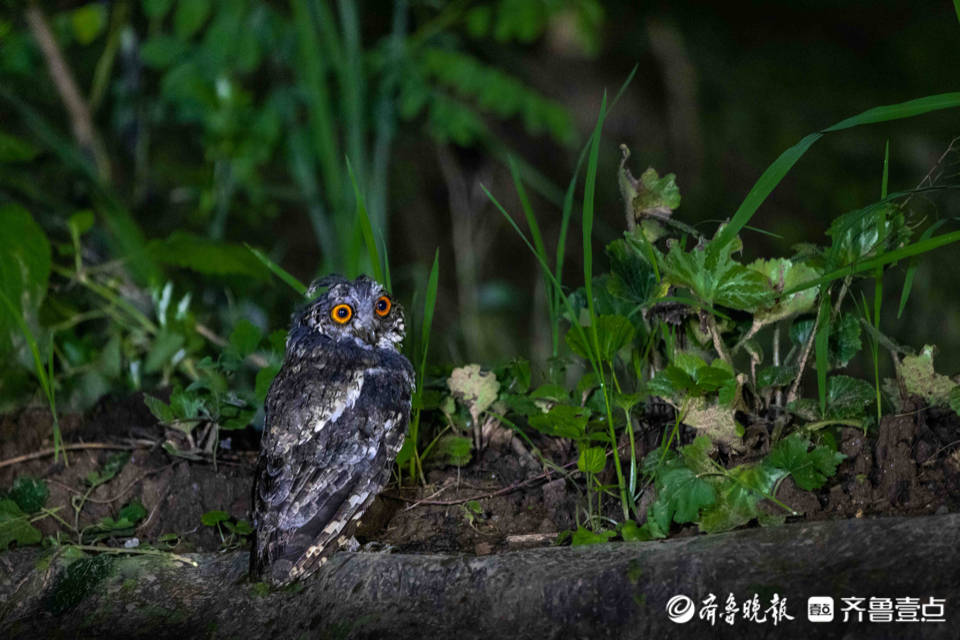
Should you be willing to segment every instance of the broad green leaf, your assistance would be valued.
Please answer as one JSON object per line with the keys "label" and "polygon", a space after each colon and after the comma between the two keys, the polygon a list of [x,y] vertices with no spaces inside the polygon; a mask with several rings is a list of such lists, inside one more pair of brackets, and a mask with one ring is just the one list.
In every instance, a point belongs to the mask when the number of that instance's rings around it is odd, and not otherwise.
{"label": "broad green leaf", "polygon": [[622,538],[625,542],[638,541],[642,541],[646,539],[641,531],[641,528],[632,520],[627,520],[621,524],[619,531]]}
{"label": "broad green leaf", "polygon": [[474,422],[478,421],[479,415],[488,409],[496,399],[499,392],[500,385],[493,373],[489,371],[483,371],[480,364],[473,364],[454,369],[447,381],[447,386],[453,395],[468,409]]}
{"label": "broad green leaf", "polygon": [[747,268],[732,259],[728,251],[721,252],[716,260],[708,259],[710,255],[706,249],[696,248],[689,252],[683,251],[678,243],[674,243],[666,255],[662,257],[661,269],[665,276],[672,284],[689,289],[694,296],[708,306],[720,305],[739,310],[753,311],[769,301],[773,294],[772,286],[767,278],[758,272]]}
{"label": "broad green leaf", "polygon": [[636,305],[642,305],[651,300],[658,288],[658,284],[655,272],[648,260],[643,254],[623,239],[618,239],[607,245],[606,250],[610,265],[610,277],[607,282],[607,286],[610,293],[615,296],[627,300]]}
{"label": "broad green leaf", "polygon": [[545,414],[534,416],[529,419],[530,426],[547,435],[558,437],[570,438],[575,440],[583,437],[590,414],[590,410],[586,408],[567,405],[556,405]]}
{"label": "broad green leaf", "polygon": [[693,378],[698,370],[707,365],[704,359],[695,354],[684,351],[678,351],[673,358],[672,363],[683,370],[686,374]]}
{"label": "broad green leaf", "polygon": [[154,373],[171,363],[174,358],[182,348],[185,342],[184,336],[180,333],[167,329],[163,329],[156,337],[146,358],[144,369],[146,373]]}
{"label": "broad green leaf", "polygon": [[[878,202],[862,209],[846,213],[834,219],[826,233],[834,241],[825,253],[827,270],[830,271],[850,265],[878,255],[888,250],[897,248],[908,240],[909,232],[904,225],[904,216],[900,208],[886,202]],[[797,285],[799,281],[791,284],[788,288]],[[813,276],[804,280],[812,280]]]}
{"label": "broad green leaf", "polygon": [[729,470],[717,490],[717,498],[715,504],[704,510],[699,521],[699,529],[705,533],[713,533],[725,531],[741,526],[761,516],[758,505],[765,495],[769,495],[777,481],[787,473],[783,469],[771,468],[762,465],[740,466]]}
{"label": "broad green leaf", "polygon": [[657,479],[658,502],[661,502],[666,511],[664,518],[680,523],[694,522],[699,518],[701,509],[713,504],[716,499],[716,493],[713,486],[684,464],[678,459],[665,464],[658,474]]}
{"label": "broad green leaf", "polygon": [[29,518],[12,499],[0,499],[0,552],[6,551],[12,543],[22,546],[39,543],[42,539],[42,533],[30,523]]}
{"label": "broad green leaf", "polygon": [[160,70],[166,69],[182,59],[188,48],[187,44],[181,40],[168,35],[156,34],[146,40],[140,50],[140,56],[146,66],[153,69]]}
{"label": "broad green leaf", "polygon": [[174,3],[174,0],[142,0],[142,6],[144,13],[148,18],[155,19],[162,19],[170,9]]}
{"label": "broad green leaf", "polygon": [[[46,235],[27,210],[16,204],[8,203],[0,205],[0,261],[0,291],[13,306],[20,317],[34,313],[39,307],[46,292],[51,266],[51,251]],[[9,334],[19,328],[19,320],[11,316],[11,310],[5,305],[0,305],[0,353],[9,345]]]}
{"label": "broad green leaf", "polygon": [[170,405],[155,397],[144,393],[143,398],[144,403],[159,423],[168,424],[175,420],[176,416]]}
{"label": "broad green leaf", "polygon": [[580,450],[577,466],[580,471],[587,473],[600,473],[604,469],[606,462],[606,449],[603,447],[591,447]]}
{"label": "broad green leaf", "polygon": [[876,400],[875,388],[865,380],[842,375],[834,375],[829,378],[827,388],[827,409],[825,417],[833,419],[846,419],[863,417],[866,413],[866,407]]}
{"label": "broad green leaf", "polygon": [[17,477],[7,495],[7,497],[13,500],[25,513],[30,514],[38,512],[44,506],[49,495],[49,490],[45,481],[32,478],[28,476]]}
{"label": "broad green leaf", "polygon": [[125,528],[136,524],[147,516],[148,512],[142,503],[138,500],[133,500],[119,510],[118,519],[118,523],[127,526],[117,528]]}
{"label": "broad green leaf", "polygon": [[230,345],[237,351],[241,358],[248,356],[256,350],[260,343],[262,338],[261,330],[245,318],[242,318],[237,322],[232,331],[229,340]]}
{"label": "broad green leaf", "polygon": [[798,369],[794,366],[771,366],[760,370],[757,374],[757,386],[761,389],[772,387],[784,387],[792,383],[796,377]]}
{"label": "broad green leaf", "polygon": [[933,357],[936,349],[933,345],[925,345],[918,356],[905,356],[902,360],[900,371],[905,386],[908,393],[921,396],[932,405],[940,405],[947,404],[951,393],[956,385],[949,377],[936,373],[934,369]]}
{"label": "broad green leaf", "polygon": [[581,546],[605,543],[617,535],[615,531],[605,530],[599,533],[595,533],[581,526],[572,535],[571,546]]}
{"label": "broad green leaf", "polygon": [[147,247],[148,255],[156,262],[175,266],[192,270],[202,274],[214,276],[226,276],[231,275],[251,277],[261,281],[268,279],[268,271],[260,261],[241,245],[219,242],[184,231],[174,231],[166,240],[151,240]]}
{"label": "broad green leaf", "polygon": [[694,387],[695,383],[692,377],[681,368],[671,364],[656,374],[647,384],[647,390],[652,394],[665,398],[679,397]]}
{"label": "broad green leaf", "polygon": [[811,450],[811,440],[798,433],[794,433],[778,442],[764,460],[763,465],[784,470],[792,475],[798,487],[808,491],[820,488],[826,483],[827,479],[835,474],[837,466],[846,456],[823,445],[816,446]]}
{"label": "broad green leaf", "polygon": [[820,277],[821,271],[802,263],[796,263],[783,258],[767,260],[759,259],[749,264],[747,268],[759,272],[768,279],[775,295],[754,313],[753,326],[750,333],[755,333],[759,328],[798,314],[808,312],[814,308],[818,292],[816,288],[784,296],[779,293],[801,282]]}
{"label": "broad green leaf", "polygon": [[[618,315],[601,315],[597,317],[596,330],[600,361],[611,362],[620,350],[631,343],[634,337],[635,330],[628,318]],[[580,332],[572,328],[566,335],[566,342],[573,352],[585,359],[590,360],[589,349],[582,341]],[[584,327],[583,334],[588,340],[592,340],[590,328]]]}
{"label": "broad green leaf", "polygon": [[257,373],[255,380],[255,390],[254,395],[258,406],[262,406],[267,396],[270,386],[280,369],[280,365],[276,364],[272,364],[260,369]]}
{"label": "broad green leaf", "polygon": [[230,517],[229,514],[221,510],[212,510],[204,513],[201,517],[202,524],[206,526],[215,526],[219,523],[227,521]]}
{"label": "broad green leaf", "polygon": [[435,463],[439,465],[447,465],[459,467],[463,467],[470,462],[472,454],[473,443],[471,438],[452,434],[447,434],[440,437],[430,452],[428,458],[431,463]]}

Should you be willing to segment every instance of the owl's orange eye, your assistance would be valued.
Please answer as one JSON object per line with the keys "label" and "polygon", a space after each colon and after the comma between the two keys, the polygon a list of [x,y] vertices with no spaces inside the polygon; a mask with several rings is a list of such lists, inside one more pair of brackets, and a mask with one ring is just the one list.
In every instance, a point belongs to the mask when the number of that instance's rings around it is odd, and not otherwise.
{"label": "owl's orange eye", "polygon": [[377,314],[381,317],[385,317],[389,313],[392,306],[390,298],[386,296],[382,296],[375,302],[375,310]]}
{"label": "owl's orange eye", "polygon": [[352,318],[353,312],[352,308],[347,304],[338,304],[331,310],[331,318],[336,322],[340,324],[344,324]]}

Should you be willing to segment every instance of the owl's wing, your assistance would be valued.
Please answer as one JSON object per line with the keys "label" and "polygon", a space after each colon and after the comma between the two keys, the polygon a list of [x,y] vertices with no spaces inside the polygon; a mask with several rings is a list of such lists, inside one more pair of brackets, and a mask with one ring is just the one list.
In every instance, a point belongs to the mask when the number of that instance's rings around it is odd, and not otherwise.
{"label": "owl's wing", "polygon": [[313,570],[352,534],[362,514],[389,479],[390,467],[400,448],[408,421],[413,372],[406,360],[396,354],[398,363],[372,360],[348,370],[330,362],[283,367],[267,399],[267,428],[258,465],[254,502],[257,537],[252,567],[256,575],[268,574],[269,580],[282,585]]}

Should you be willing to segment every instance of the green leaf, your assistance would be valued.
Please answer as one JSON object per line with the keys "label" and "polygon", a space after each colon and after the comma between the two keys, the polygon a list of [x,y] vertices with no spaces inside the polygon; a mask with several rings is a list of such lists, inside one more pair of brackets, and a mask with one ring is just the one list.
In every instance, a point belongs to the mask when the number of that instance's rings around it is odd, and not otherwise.
{"label": "green leaf", "polygon": [[763,389],[771,387],[783,387],[793,382],[797,374],[797,368],[794,366],[771,366],[760,370],[757,374],[757,385],[759,389]]}
{"label": "green leaf", "polygon": [[610,293],[615,296],[627,300],[636,305],[643,305],[650,301],[657,291],[658,284],[656,274],[647,257],[624,239],[619,239],[607,245],[606,250],[610,265],[611,274],[607,285]]}
{"label": "green leaf", "polygon": [[118,522],[122,524],[130,523],[126,526],[131,526],[136,524],[147,516],[148,512],[142,503],[137,500],[133,500],[120,509]]}
{"label": "green leaf", "polygon": [[948,377],[935,372],[933,360],[936,348],[931,345],[924,345],[921,353],[915,356],[905,356],[902,360],[900,371],[905,386],[908,393],[921,396],[932,405],[946,405],[955,387],[955,383]]}
{"label": "green leaf", "polygon": [[145,373],[155,373],[172,362],[173,359],[181,349],[185,342],[184,336],[180,333],[167,329],[163,329],[157,336],[150,350],[147,355],[144,367]]}
{"label": "green leaf", "polygon": [[708,259],[711,255],[707,249],[696,248],[689,252],[683,251],[678,243],[673,243],[667,255],[663,256],[661,268],[665,276],[672,284],[689,289],[696,298],[706,305],[711,307],[716,304],[745,311],[753,311],[768,303],[774,293],[769,280],[759,272],[747,268],[731,259],[729,250],[720,253],[716,260]]}
{"label": "green leaf", "polygon": [[28,476],[17,477],[8,493],[7,497],[13,500],[26,513],[30,514],[38,512],[44,506],[49,495],[49,490],[45,481],[32,478]]}
{"label": "green leaf", "polygon": [[106,7],[99,3],[93,2],[73,10],[70,16],[73,33],[77,42],[82,45],[87,45],[94,41],[103,31],[107,23]]}
{"label": "green leaf", "polygon": [[256,350],[262,339],[262,334],[259,328],[254,325],[246,318],[242,318],[237,322],[232,331],[229,340],[230,345],[237,351],[241,358],[248,356]]}
{"label": "green leaf", "polygon": [[276,364],[272,364],[262,368],[258,371],[255,380],[255,396],[257,405],[262,406],[267,396],[270,386],[280,369],[280,365]]}
{"label": "green leaf", "polygon": [[[815,304],[818,292],[815,287],[804,291],[784,296],[776,295],[754,313],[752,333],[761,327],[792,316],[812,310]],[[767,260],[758,259],[746,267],[767,277],[773,290],[778,293],[795,285],[820,276],[821,271],[802,263],[795,263],[783,258]]]}
{"label": "green leaf", "polygon": [[442,466],[447,465],[459,467],[463,467],[471,461],[473,444],[471,437],[460,436],[452,434],[447,434],[440,437],[430,452],[428,459],[432,462]]}
{"label": "green leaf", "polygon": [[[628,318],[618,315],[602,315],[597,317],[596,326],[597,341],[600,351],[599,356],[601,361],[612,362],[618,351],[631,343],[635,334],[635,330]],[[579,331],[572,329],[566,333],[566,342],[573,352],[585,359],[590,360],[590,349],[584,344]],[[589,338],[591,331],[584,327],[583,336]]]}
{"label": "green leaf", "polygon": [[144,403],[159,422],[165,424],[169,424],[175,420],[176,416],[170,405],[155,397],[144,393],[143,398]]}
{"label": "green leaf", "polygon": [[671,364],[656,374],[647,384],[647,388],[650,393],[665,398],[679,397],[694,388],[695,382],[691,375],[687,374],[681,367]]}
{"label": "green leaf", "polygon": [[140,56],[147,67],[158,70],[164,70],[182,60],[183,55],[187,52],[188,46],[181,40],[165,34],[156,34],[146,40],[140,50]]}
{"label": "green leaf", "polygon": [[606,451],[604,447],[591,447],[580,450],[577,466],[580,471],[587,473],[599,473],[603,471],[606,463]]}
{"label": "green leaf", "polygon": [[809,134],[796,144],[782,153],[764,172],[752,188],[730,221],[716,237],[710,249],[715,256],[723,252],[752,217],[767,197],[794,165],[816,141],[826,133],[863,125],[916,116],[936,110],[960,106],[960,92],[933,95],[897,104],[873,108],[846,119],[818,133]]}
{"label": "green leaf", "polygon": [[265,254],[261,251],[252,247],[249,244],[243,243],[247,250],[251,253],[264,265],[272,272],[301,296],[305,295],[307,291],[307,287],[294,276],[285,270],[279,265],[273,261]]}
{"label": "green leaf", "polygon": [[605,543],[616,536],[616,531],[604,530],[599,533],[595,533],[581,526],[573,533],[571,540],[571,546],[582,546]]}
{"label": "green leaf", "polygon": [[827,410],[824,417],[834,419],[849,419],[863,417],[866,413],[866,407],[876,400],[875,389],[871,384],[864,380],[841,375],[834,375],[829,378],[827,388]]}
{"label": "green leaf", "polygon": [[[0,291],[8,300],[21,318],[38,309],[46,292],[51,268],[51,251],[46,235],[27,210],[16,204],[7,203],[0,206],[0,264]],[[7,347],[10,333],[19,327],[18,319],[11,316],[11,311],[6,305],[0,305],[0,353]]]}
{"label": "green leaf", "polygon": [[11,499],[0,499],[0,552],[7,550],[11,543],[15,543],[19,546],[23,546],[38,543],[42,540],[42,533],[31,524],[27,515],[23,512],[15,501]]}
{"label": "green leaf", "polygon": [[530,426],[547,435],[568,438],[576,440],[582,438],[585,434],[586,426],[590,416],[590,410],[584,407],[565,405],[556,405],[550,409],[548,413],[534,416],[529,419]]}
{"label": "green leaf", "polygon": [[948,395],[948,405],[960,416],[960,385],[953,387],[950,391]]}
{"label": "green leaf", "polygon": [[718,488],[716,503],[704,511],[699,522],[699,529],[705,533],[714,533],[733,529],[761,516],[757,505],[765,496],[770,494],[776,484],[786,473],[783,469],[767,467],[763,465],[738,466],[727,471],[727,476]]}
{"label": "green leaf", "polygon": [[215,526],[219,523],[224,522],[230,519],[229,514],[221,510],[212,510],[204,513],[201,517],[202,524],[206,526]]}
{"label": "green leaf", "polygon": [[218,276],[247,276],[262,282],[269,278],[268,271],[260,261],[241,245],[219,242],[184,231],[174,231],[166,240],[151,240],[147,246],[148,255],[156,262],[188,269],[205,275]]}
{"label": "green leaf", "polygon": [[251,524],[246,520],[242,519],[238,520],[235,526],[235,532],[240,535],[244,536],[252,534],[254,530]]}
{"label": "green leaf", "polygon": [[707,451],[713,446],[705,436],[698,436],[693,443],[682,448],[680,456],[669,456],[656,471],[655,482],[657,494],[654,510],[656,520],[661,529],[666,533],[672,520],[678,523],[694,522],[698,519],[701,509],[713,504],[716,499],[715,487],[699,475],[705,470],[712,469],[712,463],[708,460]]}
{"label": "green leaf", "polygon": [[824,485],[827,479],[835,474],[837,466],[846,456],[823,445],[816,446],[810,451],[811,441],[800,433],[794,433],[778,442],[764,460],[763,465],[784,470],[792,475],[797,486],[807,491],[817,489]]}
{"label": "green leaf", "polygon": [[174,17],[174,30],[178,38],[186,40],[195,34],[207,19],[210,14],[211,8],[211,4],[209,0],[187,0],[179,2]]}
{"label": "green leaf", "polygon": [[649,539],[644,537],[640,527],[632,520],[627,520],[621,524],[619,532],[623,540],[627,542],[638,541]]}

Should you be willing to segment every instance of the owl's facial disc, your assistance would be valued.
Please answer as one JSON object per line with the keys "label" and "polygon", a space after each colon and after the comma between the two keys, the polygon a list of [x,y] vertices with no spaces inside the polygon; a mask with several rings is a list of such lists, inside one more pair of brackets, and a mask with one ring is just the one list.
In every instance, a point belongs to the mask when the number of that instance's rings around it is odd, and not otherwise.
{"label": "owl's facial disc", "polygon": [[363,275],[351,282],[341,278],[332,281],[329,289],[309,306],[302,315],[302,322],[305,328],[337,341],[350,341],[364,348],[396,349],[404,337],[405,329],[402,306],[394,301],[379,283]]}

